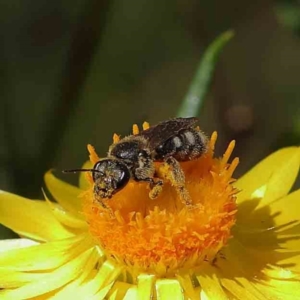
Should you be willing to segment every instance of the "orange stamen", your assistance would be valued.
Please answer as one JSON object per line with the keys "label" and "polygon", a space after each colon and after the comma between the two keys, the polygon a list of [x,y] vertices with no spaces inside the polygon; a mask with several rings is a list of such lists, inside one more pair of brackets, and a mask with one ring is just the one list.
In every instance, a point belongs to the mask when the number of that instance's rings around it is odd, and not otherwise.
{"label": "orange stamen", "polygon": [[145,130],[146,130],[150,128],[150,124],[148,122],[144,122],[142,126],[144,131]]}
{"label": "orange stamen", "polygon": [[222,166],[225,167],[226,163],[227,164],[230,157],[234,149],[235,145],[235,141],[233,139],[228,146],[226,151],[225,152],[221,161]]}
{"label": "orange stamen", "polygon": [[100,159],[96,152],[95,153],[95,148],[90,144],[88,144],[87,147],[88,151],[90,155],[89,154],[90,161],[94,164],[100,160]]}
{"label": "orange stamen", "polygon": [[120,136],[116,134],[114,134],[113,137],[113,142],[114,144],[119,142],[120,140]]}
{"label": "orange stamen", "polygon": [[234,159],[230,165],[227,171],[227,173],[226,180],[230,180],[231,176],[232,178],[233,173],[238,165],[239,163],[239,158],[237,157],[235,158]]}
{"label": "orange stamen", "polygon": [[135,135],[139,134],[139,129],[137,124],[134,124],[132,129],[133,135]]}
{"label": "orange stamen", "polygon": [[215,130],[212,134],[209,144],[209,148],[213,151],[214,151],[216,142],[217,140],[217,136],[218,136],[216,131]]}

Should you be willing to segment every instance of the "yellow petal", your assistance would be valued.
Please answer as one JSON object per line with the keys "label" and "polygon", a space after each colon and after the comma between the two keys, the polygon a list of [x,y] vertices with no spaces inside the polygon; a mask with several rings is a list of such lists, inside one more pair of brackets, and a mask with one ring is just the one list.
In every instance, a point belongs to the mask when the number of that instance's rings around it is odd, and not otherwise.
{"label": "yellow petal", "polygon": [[[87,179],[86,174],[85,172],[81,172],[79,175],[79,188],[82,190],[87,190],[90,186],[90,184],[88,180]],[[82,169],[89,169],[93,168],[92,162],[88,161],[83,164]]]}
{"label": "yellow petal", "polygon": [[41,279],[42,279],[43,275],[42,274],[38,274],[26,273],[17,271],[9,270],[1,270],[0,268],[0,288],[7,288],[5,289],[13,288],[17,288],[21,286],[30,282],[37,281]]}
{"label": "yellow petal", "polygon": [[[300,255],[296,256],[292,257],[294,258],[287,261],[282,260],[278,266],[273,266],[269,265],[264,271],[263,269],[263,273],[269,278],[280,280],[300,280],[300,267],[299,269],[300,263]],[[287,266],[292,266],[295,264],[295,260],[298,264],[298,268],[295,273],[294,271],[295,267],[289,267]],[[284,265],[281,268],[280,265]]]}
{"label": "yellow petal", "polygon": [[[89,300],[99,300],[106,299],[106,297],[108,293],[111,289],[114,283],[113,282],[109,284],[103,288],[100,289],[95,295],[91,296],[90,296]],[[84,300],[87,298],[83,299]]]}
{"label": "yellow petal", "polygon": [[54,216],[56,217],[59,222],[68,227],[80,230],[82,231],[85,230],[87,231],[87,225],[86,221],[83,220],[78,218],[64,210],[61,206],[57,204],[50,201],[46,195],[45,193],[44,195],[45,199]]}
{"label": "yellow petal", "polygon": [[268,285],[268,283],[258,284],[258,287],[263,293],[268,295],[267,299],[276,300],[294,300],[299,299],[299,282],[295,282],[291,283],[288,289],[282,287],[284,286],[286,282],[281,280],[278,283],[278,287],[274,288],[274,287]]}
{"label": "yellow petal", "polygon": [[90,258],[95,249],[90,249],[80,255],[66,264],[52,272],[44,275],[40,280],[36,281],[26,284],[19,288],[12,290],[4,290],[0,291],[0,299],[5,299],[12,300],[10,299],[18,300],[30,298],[50,292],[63,286],[77,277],[81,274],[82,270]]}
{"label": "yellow petal", "polygon": [[[270,272],[273,257],[272,256],[275,252],[274,250],[269,252],[269,256],[260,251],[255,254],[253,249],[249,249],[248,247],[244,247],[237,241],[233,239],[228,247],[223,249],[224,258],[219,258],[217,261],[217,267],[221,274],[220,278],[221,284],[239,299],[290,299],[294,299],[291,297],[293,294],[296,300],[299,296],[299,280],[287,280],[290,278],[296,278],[292,273],[288,279],[287,274],[282,274],[279,278],[280,280],[270,278],[268,275],[273,275],[274,273]],[[286,266],[287,269],[292,266],[292,259]]]}
{"label": "yellow petal", "polygon": [[35,245],[38,245],[38,242],[28,239],[24,238],[20,238],[18,239],[14,239],[0,240],[0,253],[3,252],[10,251],[10,250],[23,248]]}
{"label": "yellow petal", "polygon": [[193,281],[189,273],[191,272],[186,272],[182,271],[177,274],[176,273],[176,277],[180,283],[184,291],[186,298],[195,299],[199,299],[200,295],[200,291],[199,288],[195,288],[195,283],[193,282],[197,280],[195,278]]}
{"label": "yellow petal", "polygon": [[216,269],[214,268],[209,264],[205,264],[201,269],[201,273],[197,275],[196,276],[206,296],[210,299],[227,300],[228,298],[223,289],[216,274]]}
{"label": "yellow petal", "polygon": [[12,194],[0,190],[0,223],[18,233],[22,236],[28,237],[32,239],[44,241],[64,238],[72,236],[73,234],[63,226],[55,218],[45,201],[34,201]]}
{"label": "yellow petal", "polygon": [[153,291],[155,280],[156,279],[154,275],[146,274],[140,274],[138,277],[138,296],[140,300],[148,300],[152,298]]}
{"label": "yellow petal", "polygon": [[264,295],[254,286],[255,285],[245,278],[227,278],[225,277],[220,279],[222,285],[232,294],[238,299],[241,300],[261,300],[272,299],[264,296]]}
{"label": "yellow petal", "polygon": [[288,147],[280,150],[272,154],[263,160],[236,182],[235,186],[241,191],[238,195],[237,200],[239,204],[246,200],[257,197],[254,192],[265,185],[268,185],[258,206],[259,207],[266,205],[272,201],[284,196],[288,193],[294,182],[298,173],[300,161],[300,147]]}
{"label": "yellow petal", "polygon": [[82,191],[78,188],[67,183],[57,178],[53,175],[51,171],[48,171],[44,177],[45,183],[48,189],[56,201],[65,209],[79,218],[84,218],[81,212],[82,210],[82,204],[79,196]]}
{"label": "yellow petal", "polygon": [[112,300],[123,300],[126,295],[127,291],[132,287],[132,285],[124,282],[116,282],[111,289],[107,298],[107,299]]}
{"label": "yellow petal", "polygon": [[124,300],[140,300],[140,297],[139,299],[138,294],[137,287],[133,285],[127,290],[127,291],[124,297]]}
{"label": "yellow petal", "polygon": [[[283,280],[299,278],[300,272],[300,262],[299,239],[297,241],[297,247],[292,251],[288,249],[280,249],[280,245],[276,244],[271,240],[265,242],[266,238],[262,238],[260,242],[255,240],[255,237],[250,238],[247,234],[245,237],[238,237],[239,240],[235,239],[230,241],[229,247],[224,250],[227,260],[232,261],[240,261],[239,268],[245,273],[247,278],[259,277],[265,277],[265,275]],[[260,243],[264,244],[260,245]]]}
{"label": "yellow petal", "polygon": [[212,300],[210,299],[209,298],[205,293],[204,290],[201,289],[200,292],[200,299],[203,300]]}
{"label": "yellow petal", "polygon": [[101,289],[95,295],[93,290],[89,290],[89,281],[87,284],[81,285],[80,284],[78,280],[75,281],[77,282],[72,282],[66,286],[67,287],[63,289],[56,293],[54,297],[51,298],[51,300],[63,300],[67,299],[86,300],[86,299],[93,300],[100,300],[105,299],[113,284],[113,283],[110,284]]}
{"label": "yellow petal", "polygon": [[244,251],[244,250],[238,242],[233,239],[228,246],[222,250],[224,257],[219,257],[216,262],[216,270],[220,273],[219,278],[221,285],[225,288],[239,300],[251,300],[256,299],[263,300],[268,299],[257,287],[254,280],[256,278],[261,274],[260,272],[263,266],[259,265],[259,263],[252,257],[247,255],[248,252]]}
{"label": "yellow petal", "polygon": [[267,300],[266,295],[261,292],[256,285],[254,280],[259,276],[260,269],[255,269],[253,262],[250,257],[244,257],[236,251],[232,253],[230,250],[232,247],[229,249],[226,249],[224,258],[218,258],[216,265],[216,272],[219,272],[218,276],[222,286],[238,299],[241,300]]}
{"label": "yellow petal", "polygon": [[246,257],[249,262],[246,268],[249,274],[251,274],[259,272],[277,278],[286,279],[289,272],[289,278],[295,278],[299,277],[300,271],[300,236],[296,237],[285,237],[281,235],[275,236],[270,232],[265,232],[260,234],[236,234],[234,238],[240,242],[230,242],[230,245],[236,249],[235,254],[235,258],[242,260]]}
{"label": "yellow petal", "polygon": [[300,282],[298,279],[297,281],[283,280],[269,279],[268,281],[264,281],[260,286],[264,286],[263,285],[268,287],[270,291],[281,296],[279,299],[300,299]]}
{"label": "yellow petal", "polygon": [[85,266],[82,272],[79,277],[75,280],[71,282],[57,292],[54,297],[50,298],[53,300],[62,300],[69,299],[84,300],[88,298],[95,293],[96,290],[91,285],[91,273],[95,273],[95,265],[99,262],[99,258],[96,252],[94,254]]}
{"label": "yellow petal", "polygon": [[[259,208],[254,211],[249,210],[249,208],[246,202],[240,204],[237,219],[237,223],[240,228],[240,231],[243,232],[249,231],[255,233],[256,231],[269,230],[274,229],[279,232],[283,232],[289,229],[290,230],[300,223],[300,190],[298,190],[286,196],[272,202],[266,207]],[[298,229],[298,235],[300,232]],[[256,200],[251,200],[254,202]]]}
{"label": "yellow petal", "polygon": [[184,296],[183,291],[180,284],[178,280],[172,279],[160,279],[156,281],[156,287],[157,299],[160,300],[166,300],[170,299],[177,300],[183,300]]}
{"label": "yellow petal", "polygon": [[77,236],[72,238],[50,242],[19,249],[14,249],[0,254],[0,272],[3,270],[28,271],[39,271],[53,269],[59,267],[73,258],[77,256],[82,252],[92,247],[93,245],[89,237]]}
{"label": "yellow petal", "polygon": [[[250,250],[255,249],[259,253],[261,253],[261,257],[265,252],[274,252],[274,257],[287,257],[288,255],[293,256],[300,252],[300,233],[298,236],[279,234],[277,234],[272,231],[268,231],[252,233],[238,232],[236,229],[234,232],[235,236],[235,240],[238,240],[246,249]],[[279,253],[286,253],[286,255],[282,255]],[[236,243],[231,241],[230,241],[230,243]]]}
{"label": "yellow petal", "polygon": [[[3,266],[0,262],[0,288],[14,288],[26,283],[37,279],[39,275],[35,274],[25,273],[17,271],[4,269]],[[0,240],[0,251],[2,255],[0,257],[1,262],[1,258],[5,257],[6,252],[10,254],[11,250],[24,248],[39,244],[37,242],[27,239],[14,239],[10,240]]]}
{"label": "yellow petal", "polygon": [[107,262],[104,262],[94,278],[84,286],[82,288],[82,293],[87,295],[91,295],[91,296],[99,292],[99,289],[102,296],[105,297],[106,295],[110,290],[117,277],[119,276],[121,271],[121,267],[116,265],[109,261],[105,261]]}
{"label": "yellow petal", "polygon": [[[74,299],[83,299],[81,300],[90,299],[94,299],[100,300],[105,298],[112,287],[116,279],[119,275],[121,271],[120,267],[115,265],[109,261],[105,261],[101,266],[99,270],[95,274],[95,272],[86,279],[82,276],[76,280],[71,283],[63,289],[56,294],[55,300]],[[85,273],[88,268],[90,272],[93,265],[85,266],[84,271]],[[85,279],[84,283],[81,282]],[[99,261],[99,257],[97,253],[97,255]]]}

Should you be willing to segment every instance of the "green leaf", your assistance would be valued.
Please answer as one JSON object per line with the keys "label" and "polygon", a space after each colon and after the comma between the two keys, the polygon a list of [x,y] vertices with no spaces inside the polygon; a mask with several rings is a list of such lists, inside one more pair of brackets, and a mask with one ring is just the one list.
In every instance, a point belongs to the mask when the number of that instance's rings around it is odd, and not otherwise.
{"label": "green leaf", "polygon": [[209,46],[205,52],[200,62],[195,75],[192,81],[188,91],[186,95],[178,112],[177,116],[182,117],[189,117],[197,115],[203,105],[206,94],[210,84],[214,69],[220,53],[223,48],[234,35],[234,31],[230,30],[225,32],[215,39]]}

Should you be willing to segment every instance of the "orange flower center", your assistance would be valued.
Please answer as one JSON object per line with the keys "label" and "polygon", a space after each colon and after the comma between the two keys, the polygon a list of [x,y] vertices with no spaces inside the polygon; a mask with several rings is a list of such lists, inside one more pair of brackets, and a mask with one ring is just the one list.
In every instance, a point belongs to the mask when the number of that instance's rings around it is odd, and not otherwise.
{"label": "orange flower center", "polygon": [[[236,191],[231,184],[233,182],[232,175],[238,163],[237,157],[229,165],[228,161],[234,147],[234,142],[230,143],[225,153],[221,159],[212,157],[217,136],[215,132],[210,139],[209,149],[206,154],[196,160],[179,163],[186,177],[186,187],[191,197],[193,204],[192,209],[185,206],[172,185],[166,180],[164,181],[163,190],[156,200],[149,199],[149,189],[148,184],[131,180],[124,189],[114,195],[112,199],[103,200],[111,209],[106,209],[94,200],[93,187],[85,193],[85,199],[84,212],[90,227],[90,232],[97,242],[109,257],[123,264],[131,273],[138,272],[149,272],[160,276],[173,275],[180,269],[201,266],[202,261],[212,261],[218,252],[226,243],[230,236],[230,230],[235,222],[236,207],[235,198]],[[162,179],[166,177],[165,170],[161,168],[162,163],[156,163],[156,170]],[[90,146],[91,158],[93,164],[99,159]]]}

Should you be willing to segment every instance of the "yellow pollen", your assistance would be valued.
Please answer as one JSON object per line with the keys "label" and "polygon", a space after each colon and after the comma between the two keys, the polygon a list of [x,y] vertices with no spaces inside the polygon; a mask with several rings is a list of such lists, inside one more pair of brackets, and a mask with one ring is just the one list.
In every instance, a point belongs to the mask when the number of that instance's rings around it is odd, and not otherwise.
{"label": "yellow pollen", "polygon": [[[124,265],[134,278],[140,272],[148,272],[162,277],[176,274],[179,270],[194,267],[201,267],[202,261],[212,261],[231,236],[230,231],[235,222],[236,208],[235,196],[237,192],[231,184],[233,180],[232,175],[238,164],[238,157],[229,164],[229,160],[235,145],[234,141],[230,143],[222,158],[214,158],[213,153],[218,134],[214,132],[211,137],[207,153],[195,160],[179,163],[185,175],[185,185],[192,200],[193,208],[187,208],[182,202],[173,185],[167,180],[168,176],[164,176],[164,185],[161,193],[155,200],[149,199],[149,187],[147,183],[130,180],[128,184],[111,198],[103,201],[111,209],[106,209],[94,200],[93,184],[84,195],[84,212],[90,227],[90,231],[95,240],[102,248],[108,257]],[[89,145],[90,158],[93,163],[98,156]],[[161,163],[156,161],[155,166],[156,170],[161,172]],[[133,128],[133,134],[137,133],[139,129]],[[148,126],[144,123],[143,127],[144,131]]]}

